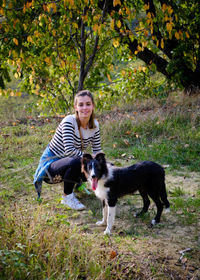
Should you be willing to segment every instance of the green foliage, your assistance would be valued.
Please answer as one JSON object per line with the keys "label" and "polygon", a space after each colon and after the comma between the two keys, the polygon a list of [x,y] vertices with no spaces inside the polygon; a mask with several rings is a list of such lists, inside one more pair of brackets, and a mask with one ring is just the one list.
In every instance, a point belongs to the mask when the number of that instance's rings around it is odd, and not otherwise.
{"label": "green foliage", "polygon": [[[11,0],[6,2],[2,0],[0,4],[0,14],[1,18],[0,35],[1,48],[0,57],[1,61],[0,78],[0,85],[4,88],[4,81],[9,80],[8,71],[10,65],[15,77],[21,80],[22,90],[31,94],[40,96],[39,103],[44,110],[47,105],[52,114],[67,112],[72,104],[74,95],[79,89],[86,88],[96,91],[99,96],[98,104],[100,108],[108,109],[111,102],[116,103],[119,99],[123,102],[133,101],[135,97],[166,95],[168,84],[164,78],[152,81],[155,69],[164,74],[168,82],[173,81],[174,85],[187,88],[191,86],[199,87],[199,31],[200,18],[197,0],[193,1],[171,1],[169,5],[159,1],[97,1],[63,0],[55,3],[38,0],[28,2]],[[138,67],[134,65],[135,59],[139,58],[147,64]],[[120,69],[116,66],[124,64],[124,68]],[[12,90],[7,94],[15,94]],[[105,84],[112,84],[106,88]],[[101,86],[103,90],[98,90]]]}

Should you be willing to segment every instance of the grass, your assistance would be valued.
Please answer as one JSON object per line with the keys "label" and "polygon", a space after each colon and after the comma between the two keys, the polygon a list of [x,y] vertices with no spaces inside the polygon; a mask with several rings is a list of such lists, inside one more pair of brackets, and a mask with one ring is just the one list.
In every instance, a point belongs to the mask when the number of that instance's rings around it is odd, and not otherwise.
{"label": "grass", "polygon": [[[153,228],[148,226],[155,213],[155,206],[151,202],[150,211],[141,218],[135,219],[132,215],[142,207],[140,195],[128,196],[120,200],[118,204],[116,219],[111,238],[103,235],[103,228],[94,226],[95,222],[101,218],[101,203],[92,195],[87,195],[83,192],[77,192],[78,196],[88,209],[82,212],[70,210],[60,204],[62,189],[58,187],[43,184],[42,201],[36,201],[36,194],[32,183],[33,175],[38,163],[39,157],[50,140],[61,118],[39,117],[40,112],[34,107],[34,99],[26,98],[0,98],[0,150],[1,154],[0,171],[0,279],[9,279],[125,279],[196,279],[200,277],[198,269],[199,263],[197,256],[200,247],[199,239],[200,195],[199,186],[200,156],[199,98],[183,98],[175,95],[168,97],[165,101],[157,99],[134,103],[110,112],[99,113],[98,116],[101,126],[103,149],[109,160],[120,166],[127,165],[140,160],[154,160],[164,165],[166,172],[166,183],[172,212],[166,216],[163,212],[161,223]],[[184,262],[179,260],[180,256],[179,251],[188,247],[193,249],[185,255]]]}

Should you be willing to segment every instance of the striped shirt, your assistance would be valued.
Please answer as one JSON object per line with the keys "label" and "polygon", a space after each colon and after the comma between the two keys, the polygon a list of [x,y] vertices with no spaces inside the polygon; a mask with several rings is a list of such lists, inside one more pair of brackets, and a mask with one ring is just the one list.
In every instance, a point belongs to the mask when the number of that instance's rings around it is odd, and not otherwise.
{"label": "striped shirt", "polygon": [[[83,152],[82,150],[81,152],[81,139],[75,115],[67,115],[61,122],[56,130],[56,131],[49,145],[50,150],[57,156],[63,157],[70,156],[68,157],[78,156],[82,156]],[[95,120],[95,124],[96,128],[90,129],[89,128],[85,129],[81,127],[80,129],[81,131],[83,143],[83,151],[87,148],[90,143],[92,147],[92,151],[94,154],[101,151],[100,133],[99,128],[99,124],[97,120]]]}

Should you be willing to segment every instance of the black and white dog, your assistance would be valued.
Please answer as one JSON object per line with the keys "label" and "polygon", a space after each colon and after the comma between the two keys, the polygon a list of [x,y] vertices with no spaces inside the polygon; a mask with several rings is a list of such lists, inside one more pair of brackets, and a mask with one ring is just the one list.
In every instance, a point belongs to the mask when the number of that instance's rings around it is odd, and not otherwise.
{"label": "black and white dog", "polygon": [[160,218],[163,210],[163,203],[169,211],[170,204],[168,200],[165,185],[165,173],[163,167],[156,163],[151,161],[144,161],[124,168],[120,168],[109,165],[106,161],[104,153],[99,153],[94,158],[89,154],[84,154],[82,160],[82,170],[88,179],[95,194],[102,202],[103,206],[103,219],[95,224],[100,225],[107,225],[104,234],[110,234],[114,222],[116,205],[118,198],[125,195],[134,193],[138,190],[143,200],[143,209],[135,216],[139,216],[147,212],[150,204],[149,196],[155,203],[157,208],[157,213],[155,217],[151,222],[151,226],[160,222]]}

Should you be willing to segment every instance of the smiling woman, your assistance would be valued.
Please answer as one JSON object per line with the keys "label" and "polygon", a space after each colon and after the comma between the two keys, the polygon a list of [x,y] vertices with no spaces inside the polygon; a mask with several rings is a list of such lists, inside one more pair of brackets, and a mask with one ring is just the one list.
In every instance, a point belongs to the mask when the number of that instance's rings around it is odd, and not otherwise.
{"label": "smiling woman", "polygon": [[64,181],[64,193],[62,203],[73,209],[81,210],[86,207],[78,201],[73,192],[73,189],[76,184],[87,180],[81,170],[81,159],[83,152],[88,146],[90,144],[92,145],[93,155],[101,151],[100,133],[98,121],[94,117],[94,102],[92,94],[88,90],[84,90],[77,93],[74,100],[75,114],[66,116],[59,125],[52,139],[41,157],[40,162],[35,174],[34,181],[35,187],[38,193],[38,197],[40,197],[42,182],[43,181],[50,183],[57,183],[57,177],[60,181]]}

